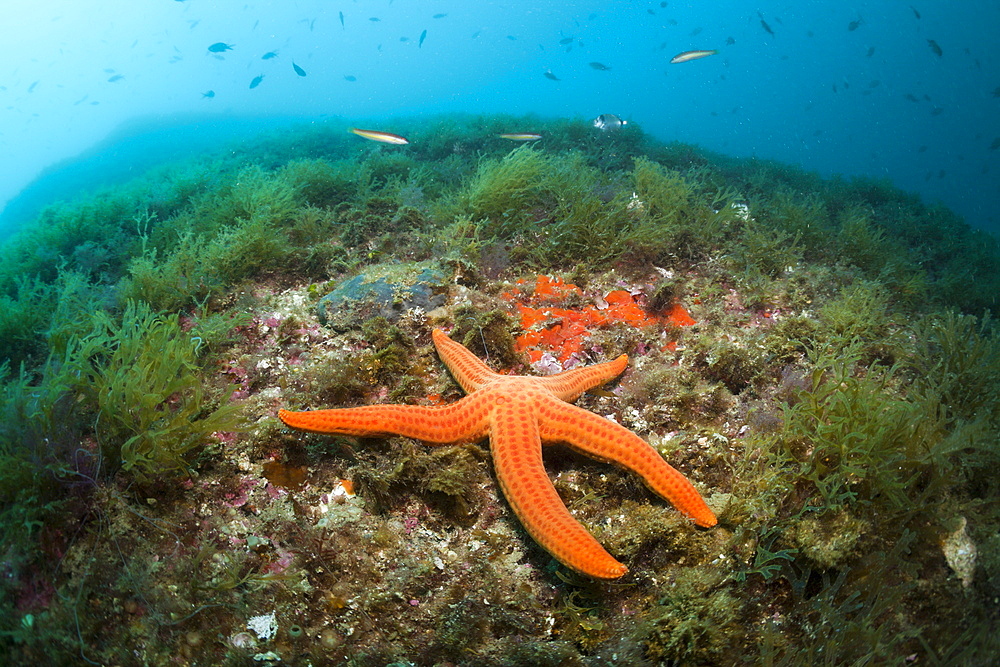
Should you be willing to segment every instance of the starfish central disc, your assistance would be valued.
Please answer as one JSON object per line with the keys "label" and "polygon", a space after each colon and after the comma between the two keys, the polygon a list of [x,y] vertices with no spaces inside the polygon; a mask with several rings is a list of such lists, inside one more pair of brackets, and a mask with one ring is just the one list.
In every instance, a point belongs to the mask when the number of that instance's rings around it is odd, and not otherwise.
{"label": "starfish central disc", "polygon": [[454,403],[442,406],[383,405],[295,412],[280,409],[278,416],[287,426],[308,432],[364,437],[401,435],[433,444],[453,444],[477,441],[488,436],[497,479],[509,504],[530,535],[557,560],[577,571],[599,579],[616,579],[627,572],[568,511],[545,472],[542,457],[542,444],[561,442],[593,458],[619,465],[639,475],[648,487],[702,527],[716,526],[716,517],[690,482],[660,456],[654,448],[623,426],[571,404],[585,391],[603,384],[621,374],[629,362],[625,354],[612,361],[576,369],[546,377],[506,376],[495,372],[463,346],[436,328],[431,334],[440,357],[468,395]]}

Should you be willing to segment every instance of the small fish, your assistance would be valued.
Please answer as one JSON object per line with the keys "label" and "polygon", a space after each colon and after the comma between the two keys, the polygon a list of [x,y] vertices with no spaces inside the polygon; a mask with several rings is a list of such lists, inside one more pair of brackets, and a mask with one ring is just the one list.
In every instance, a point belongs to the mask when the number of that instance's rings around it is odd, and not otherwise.
{"label": "small fish", "polygon": [[215,97],[215,91],[213,90],[209,90],[201,94],[203,98],[211,99]]}
{"label": "small fish", "polygon": [[736,43],[735,39],[731,36],[727,38],[726,43],[727,46],[732,45]]}
{"label": "small fish", "polygon": [[547,78],[554,81],[560,81],[560,79],[549,70],[546,70],[543,75]]}
{"label": "small fish", "polygon": [[265,75],[261,74],[253,78],[249,86],[250,89],[253,89],[260,85]]}
{"label": "small fish", "polygon": [[501,138],[516,141],[534,141],[542,139],[542,134],[528,132],[522,133],[502,133],[498,135]]}
{"label": "small fish", "polygon": [[1000,149],[1000,137],[996,137],[993,141],[990,146],[990,150],[995,150]]}
{"label": "small fish", "polygon": [[116,82],[121,80],[124,79],[124,75],[119,74],[115,74],[107,79],[107,82]]}
{"label": "small fish", "polygon": [[669,60],[670,64],[676,64],[698,59],[717,54],[718,50],[692,50],[679,53]]}
{"label": "small fish", "polygon": [[298,76],[303,77],[308,76],[304,69],[299,66],[293,62],[292,63],[293,69]]}
{"label": "small fish", "polygon": [[367,130],[355,128],[350,128],[349,131],[357,135],[373,141],[398,145],[404,145],[410,143],[407,139],[399,135],[382,131],[372,130]]}
{"label": "small fish", "polygon": [[628,122],[613,114],[601,114],[593,120],[593,125],[596,129],[607,132],[620,130]]}
{"label": "small fish", "polygon": [[481,35],[482,31],[481,29],[476,31],[470,36],[470,39],[476,39]]}
{"label": "small fish", "polygon": [[561,45],[565,45],[570,44],[574,41],[575,37],[568,37],[560,40],[559,43]]}
{"label": "small fish", "polygon": [[941,48],[934,39],[927,39],[927,42],[932,51],[939,57],[943,57],[943,52]]}
{"label": "small fish", "polygon": [[929,147],[925,145],[921,145],[917,150],[918,153],[923,153],[927,151]]}
{"label": "small fish", "polygon": [[867,50],[866,57],[872,57],[874,54],[876,49],[875,49],[874,45]]}
{"label": "small fish", "polygon": [[921,19],[921,15],[917,9],[911,6],[910,7],[910,8],[915,16],[916,19]]}
{"label": "small fish", "polygon": [[433,19],[438,19],[446,17],[448,15],[445,13],[439,13],[432,16]]}
{"label": "small fish", "polygon": [[228,51],[233,49],[234,45],[229,44],[221,42],[216,42],[218,43],[214,43],[208,47],[208,51],[214,53],[220,53]]}
{"label": "small fish", "polygon": [[996,87],[998,88],[995,88],[992,94],[993,94],[993,97],[1000,97],[1000,87]]}
{"label": "small fish", "polygon": [[278,52],[276,51],[270,51],[266,53],[260,58],[263,60],[267,60],[272,59],[278,57]]}
{"label": "small fish", "polygon": [[399,39],[399,40],[401,43],[405,43],[409,42],[409,38],[405,36],[401,36]]}
{"label": "small fish", "polygon": [[424,42],[427,35],[427,31],[426,29],[422,31],[420,36],[418,40],[418,48],[422,47],[422,45]]}
{"label": "small fish", "polygon": [[920,101],[916,96],[911,93],[904,94],[904,98],[912,102],[917,103]]}
{"label": "small fish", "polygon": [[340,21],[342,26],[342,29],[346,29],[344,19],[344,15],[342,11],[340,11],[341,12],[338,12]]}
{"label": "small fish", "polygon": [[346,75],[343,77],[346,81],[353,82],[357,81],[356,77],[352,75]]}
{"label": "small fish", "polygon": [[850,22],[847,27],[848,31],[855,31],[864,23],[863,19],[859,18]]}
{"label": "small fish", "polygon": [[773,37],[775,34],[774,32],[765,20],[761,17],[760,22],[763,29],[769,34]]}
{"label": "small fish", "polygon": [[611,68],[599,62],[590,62],[589,65],[592,68],[599,71],[607,71],[611,69]]}
{"label": "small fish", "polygon": [[942,114],[945,110],[941,107],[934,107],[931,111],[931,115],[936,116]]}
{"label": "small fish", "polygon": [[371,17],[370,16],[369,21],[374,22],[380,22],[380,18],[376,17]]}
{"label": "small fish", "polygon": [[512,35],[507,35],[506,38],[510,41],[516,41],[517,39],[517,37]]}

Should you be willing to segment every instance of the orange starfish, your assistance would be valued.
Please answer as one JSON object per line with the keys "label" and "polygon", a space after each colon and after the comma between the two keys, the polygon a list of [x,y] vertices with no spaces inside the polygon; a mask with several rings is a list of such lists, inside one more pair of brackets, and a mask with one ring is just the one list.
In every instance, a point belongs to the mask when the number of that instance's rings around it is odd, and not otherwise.
{"label": "orange starfish", "polygon": [[716,526],[716,517],[689,481],[661,457],[653,447],[619,424],[571,404],[586,390],[600,385],[619,375],[629,363],[625,354],[615,360],[546,377],[508,376],[496,373],[463,346],[436,328],[431,335],[439,355],[468,396],[445,406],[383,405],[298,412],[279,410],[279,418],[290,427],[309,432],[366,437],[401,435],[434,444],[453,444],[477,441],[488,436],[498,481],[510,505],[530,535],[555,558],[572,569],[596,578],[611,579],[624,575],[628,568],[613,558],[568,511],[544,470],[541,443],[563,442],[582,453],[602,461],[617,463],[641,476],[647,485],[701,527]]}

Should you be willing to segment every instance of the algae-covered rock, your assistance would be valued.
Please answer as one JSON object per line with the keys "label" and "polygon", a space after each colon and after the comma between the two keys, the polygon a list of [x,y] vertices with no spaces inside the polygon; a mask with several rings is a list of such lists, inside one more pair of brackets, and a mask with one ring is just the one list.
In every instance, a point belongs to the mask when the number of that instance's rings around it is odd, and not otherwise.
{"label": "algae-covered rock", "polygon": [[398,264],[376,266],[339,284],[332,292],[321,298],[317,305],[317,314],[321,323],[338,331],[345,331],[357,322],[380,316],[391,322],[398,321],[403,314],[412,309],[419,309],[426,312],[442,305],[446,298],[447,281],[444,271],[424,263]]}

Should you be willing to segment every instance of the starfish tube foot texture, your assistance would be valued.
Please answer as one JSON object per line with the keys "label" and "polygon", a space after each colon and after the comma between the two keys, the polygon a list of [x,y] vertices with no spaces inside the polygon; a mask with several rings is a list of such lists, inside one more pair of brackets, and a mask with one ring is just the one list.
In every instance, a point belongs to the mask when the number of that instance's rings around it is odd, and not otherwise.
{"label": "starfish tube foot texture", "polygon": [[308,432],[363,437],[399,435],[434,444],[454,444],[478,441],[488,436],[497,479],[507,500],[529,534],[556,559],[571,569],[596,578],[615,579],[628,572],[569,512],[543,469],[542,444],[563,443],[590,457],[621,466],[639,475],[648,487],[702,527],[716,526],[717,519],[693,485],[644,440],[619,424],[570,404],[586,391],[618,376],[629,363],[626,354],[608,362],[562,372],[548,377],[506,376],[495,372],[463,346],[436,328],[432,334],[438,353],[467,395],[455,403],[443,406],[382,405],[297,412],[280,410],[278,416],[287,426]]}

